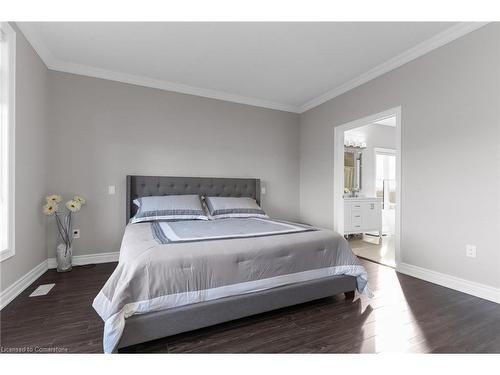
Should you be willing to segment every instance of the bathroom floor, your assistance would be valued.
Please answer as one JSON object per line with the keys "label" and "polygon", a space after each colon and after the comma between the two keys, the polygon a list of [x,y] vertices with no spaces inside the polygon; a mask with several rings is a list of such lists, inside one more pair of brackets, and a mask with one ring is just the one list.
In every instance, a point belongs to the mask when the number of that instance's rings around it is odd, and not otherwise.
{"label": "bathroom floor", "polygon": [[395,268],[395,251],[394,236],[383,236],[381,242],[378,236],[377,237],[364,234],[363,235],[349,238],[349,243],[354,253],[359,257],[378,263]]}

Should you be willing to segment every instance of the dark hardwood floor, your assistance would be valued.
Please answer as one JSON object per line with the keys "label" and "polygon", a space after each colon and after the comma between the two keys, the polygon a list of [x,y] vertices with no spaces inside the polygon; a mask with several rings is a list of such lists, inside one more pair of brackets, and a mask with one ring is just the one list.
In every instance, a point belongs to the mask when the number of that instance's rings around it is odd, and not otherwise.
{"label": "dark hardwood floor", "polygon": [[[121,352],[206,353],[376,353],[381,352],[500,353],[500,305],[397,273],[393,269],[363,260],[369,274],[371,287],[375,295],[372,299],[356,294],[355,300],[346,300],[343,295],[291,307],[127,348]],[[92,301],[117,264],[111,263],[92,266],[76,267],[69,273],[59,274],[51,269],[0,312],[0,343],[3,352],[17,350],[93,353],[102,352],[102,337],[103,323],[91,306]],[[57,284],[47,296],[28,298],[29,294],[40,284],[53,282]]]}

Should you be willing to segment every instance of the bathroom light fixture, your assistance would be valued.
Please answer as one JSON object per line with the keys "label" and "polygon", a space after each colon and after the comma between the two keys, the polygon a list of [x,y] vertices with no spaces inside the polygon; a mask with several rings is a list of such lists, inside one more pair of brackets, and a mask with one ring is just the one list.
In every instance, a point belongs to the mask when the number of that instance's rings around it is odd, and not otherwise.
{"label": "bathroom light fixture", "polygon": [[347,147],[362,148],[366,148],[367,146],[366,142],[364,141],[347,138],[345,138],[344,143],[345,146]]}

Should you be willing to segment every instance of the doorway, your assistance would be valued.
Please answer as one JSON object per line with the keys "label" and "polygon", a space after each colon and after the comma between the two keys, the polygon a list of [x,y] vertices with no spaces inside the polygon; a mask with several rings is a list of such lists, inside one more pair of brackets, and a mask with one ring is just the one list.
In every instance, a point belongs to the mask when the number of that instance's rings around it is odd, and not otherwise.
{"label": "doorway", "polygon": [[398,107],[339,126],[334,128],[334,214],[334,229],[345,236],[354,252],[357,256],[398,269],[401,258],[400,247],[401,165],[400,161],[401,149],[401,109]]}

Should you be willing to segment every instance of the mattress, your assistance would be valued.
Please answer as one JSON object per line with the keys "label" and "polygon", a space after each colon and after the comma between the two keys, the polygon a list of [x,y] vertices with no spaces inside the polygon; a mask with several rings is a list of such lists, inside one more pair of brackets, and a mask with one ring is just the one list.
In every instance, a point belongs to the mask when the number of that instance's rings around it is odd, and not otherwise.
{"label": "mattress", "polygon": [[347,275],[356,277],[358,291],[368,292],[366,271],[359,263],[343,236],[328,230],[273,220],[235,218],[212,221],[161,223],[157,222],[130,224],[126,227],[120,252],[119,264],[95,299],[93,306],[105,323],[103,339],[104,351],[111,352],[116,348],[124,328],[126,318],[136,314],[142,314],[232,296],[313,280],[335,275]]}

